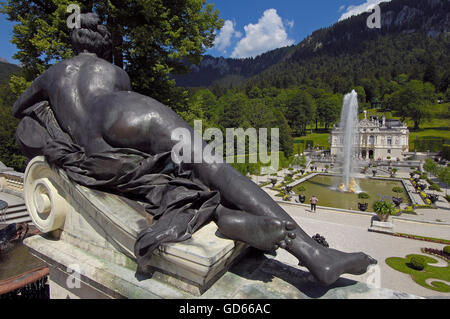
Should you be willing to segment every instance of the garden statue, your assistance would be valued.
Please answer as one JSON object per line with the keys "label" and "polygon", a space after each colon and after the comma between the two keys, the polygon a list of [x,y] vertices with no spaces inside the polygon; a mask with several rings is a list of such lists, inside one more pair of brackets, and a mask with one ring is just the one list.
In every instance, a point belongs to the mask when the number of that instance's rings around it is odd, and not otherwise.
{"label": "garden statue", "polygon": [[[16,134],[18,143],[23,153],[30,158],[43,154],[49,163],[64,170],[71,180],[84,186],[118,194],[136,200],[147,203],[146,209],[156,222],[138,236],[135,246],[135,254],[139,267],[148,264],[154,250],[162,243],[184,241],[207,222],[214,220],[223,235],[233,240],[244,242],[251,246],[264,251],[272,251],[282,247],[301,261],[320,282],[331,285],[344,273],[362,275],[376,260],[363,253],[347,253],[323,247],[305,233],[287,213],[262,189],[228,165],[218,159],[212,164],[204,160],[199,163],[186,163],[176,164],[171,158],[173,147],[181,140],[172,140],[171,136],[174,129],[185,128],[195,136],[193,129],[174,112],[166,106],[151,98],[132,91],[129,77],[125,71],[107,61],[111,53],[111,36],[94,13],[81,14],[81,28],[72,29],[71,40],[77,55],[52,66],[36,79],[14,104],[14,115],[21,119]],[[192,153],[203,151],[194,147]],[[205,149],[207,145],[204,141],[201,147]]]}

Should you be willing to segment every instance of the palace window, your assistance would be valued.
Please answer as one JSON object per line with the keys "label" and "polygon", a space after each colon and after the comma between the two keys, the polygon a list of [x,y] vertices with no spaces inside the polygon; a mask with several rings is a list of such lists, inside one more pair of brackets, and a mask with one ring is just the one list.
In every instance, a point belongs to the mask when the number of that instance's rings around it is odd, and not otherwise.
{"label": "palace window", "polygon": [[387,137],[387,143],[388,145],[392,145],[392,137]]}

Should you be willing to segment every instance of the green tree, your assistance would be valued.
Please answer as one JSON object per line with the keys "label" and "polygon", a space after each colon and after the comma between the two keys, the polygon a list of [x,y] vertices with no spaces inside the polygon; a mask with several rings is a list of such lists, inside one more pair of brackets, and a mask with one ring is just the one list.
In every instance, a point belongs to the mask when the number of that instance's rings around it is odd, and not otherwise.
{"label": "green tree", "polygon": [[292,89],[287,89],[281,92],[277,99],[281,109],[287,120],[294,134],[298,136],[305,135],[307,125],[313,122],[316,108],[315,99],[307,92],[298,88],[294,88]]}
{"label": "green tree", "polygon": [[15,131],[18,124],[18,120],[12,114],[10,105],[12,104],[11,97],[14,96],[7,84],[0,85],[0,161],[6,165],[13,168],[18,171],[24,171],[26,159],[21,155],[15,140]]}
{"label": "green tree", "polygon": [[430,159],[426,159],[425,163],[423,167],[426,172],[436,176],[437,174],[438,176],[438,164],[434,161]]}
{"label": "green tree", "polygon": [[219,114],[217,106],[217,99],[215,95],[208,89],[201,89],[196,92],[190,99],[188,104],[198,104],[202,111],[205,120],[209,121],[211,123],[217,123],[219,119]]}
{"label": "green tree", "polygon": [[363,109],[365,107],[366,103],[366,94],[364,88],[362,86],[358,86],[354,88],[358,95],[358,101],[360,109]]}
{"label": "green tree", "polygon": [[337,121],[338,121],[340,115],[342,100],[339,95],[330,93],[324,93],[317,101],[317,117],[319,122],[323,123],[326,129],[331,125]]}
{"label": "green tree", "polygon": [[186,105],[186,91],[175,88],[175,82],[169,75],[189,72],[185,60],[198,65],[205,50],[213,45],[215,37],[215,30],[223,27],[223,20],[218,18],[218,11],[213,9],[213,4],[206,4],[206,0],[143,0],[129,1],[109,0],[87,1],[62,0],[36,1],[7,0],[3,2],[1,12],[7,14],[9,20],[15,22],[12,41],[19,50],[13,57],[22,63],[25,72],[20,76],[12,78],[12,86],[19,90],[24,88],[52,64],[73,55],[69,38],[70,29],[65,25],[69,15],[66,11],[67,6],[72,3],[80,5],[82,12],[95,11],[102,19],[112,34],[114,50],[112,59],[117,66],[123,66],[130,76],[135,91],[152,97],[174,108],[179,104]]}
{"label": "green tree", "polygon": [[272,115],[272,119],[268,123],[267,128],[279,128],[279,148],[284,154],[286,158],[290,157],[293,152],[293,144],[292,131],[286,119],[280,110],[274,109]]}
{"label": "green tree", "polygon": [[424,83],[418,80],[412,80],[406,84],[399,90],[386,97],[387,102],[398,114],[404,120],[408,118],[414,122],[414,129],[419,129],[421,124],[430,117],[429,109],[435,98],[435,89],[433,85],[429,83]]}
{"label": "green tree", "polygon": [[436,64],[434,61],[429,63],[428,64],[425,71],[423,79],[424,82],[428,82],[432,84],[436,87],[439,86],[440,82],[440,80],[437,68],[436,69]]}
{"label": "green tree", "polygon": [[273,99],[269,97],[265,97],[263,98],[256,98],[248,100],[244,109],[245,116],[251,127],[257,129],[264,128],[268,129],[268,140],[270,141],[272,128],[279,128],[279,149],[288,157],[292,154],[293,146],[292,131],[285,117],[281,111],[274,106]]}
{"label": "green tree", "polygon": [[236,93],[229,91],[217,101],[220,108],[223,112],[220,117],[219,123],[224,129],[229,128],[247,128],[243,125],[247,119],[245,115],[245,109],[248,102],[247,96],[243,93]]}
{"label": "green tree", "polygon": [[450,184],[450,167],[446,166],[448,167],[443,167],[438,170],[438,176],[437,176],[439,180],[440,181],[445,184],[447,185],[446,190],[446,196],[448,187]]}

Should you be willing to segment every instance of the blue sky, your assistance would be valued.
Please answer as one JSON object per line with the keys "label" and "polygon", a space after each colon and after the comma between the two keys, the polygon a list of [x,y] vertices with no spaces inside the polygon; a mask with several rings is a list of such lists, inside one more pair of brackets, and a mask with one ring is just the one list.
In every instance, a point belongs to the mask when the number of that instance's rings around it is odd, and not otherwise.
{"label": "blue sky", "polygon": [[216,8],[220,11],[220,18],[227,20],[223,29],[218,32],[215,46],[207,51],[209,55],[241,58],[255,56],[276,48],[300,42],[314,31],[320,28],[327,27],[346,17],[366,11],[373,5],[390,0],[282,0],[275,1],[271,0],[208,0],[208,3],[214,3]]}
{"label": "blue sky", "polygon": [[[207,51],[209,55],[241,58],[255,56],[275,48],[298,43],[315,30],[332,25],[343,17],[366,11],[369,6],[386,0],[252,0],[208,0],[207,3],[214,3],[216,8],[220,11],[220,17],[226,21],[224,28],[217,32],[216,45]],[[16,51],[15,47],[11,42],[13,24],[7,20],[5,15],[0,14],[0,57],[14,63],[19,63],[11,58]]]}

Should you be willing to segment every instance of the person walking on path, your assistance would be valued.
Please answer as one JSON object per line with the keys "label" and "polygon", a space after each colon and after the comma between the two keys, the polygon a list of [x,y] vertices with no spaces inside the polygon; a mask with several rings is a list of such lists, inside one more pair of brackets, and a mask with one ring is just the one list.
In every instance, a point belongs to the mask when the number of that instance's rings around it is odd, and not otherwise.
{"label": "person walking on path", "polygon": [[314,212],[312,211],[316,212],[316,208],[318,200],[318,198],[314,195],[310,198],[311,208],[311,212]]}

